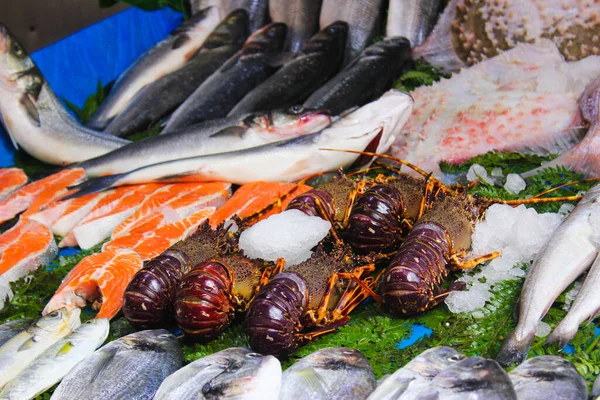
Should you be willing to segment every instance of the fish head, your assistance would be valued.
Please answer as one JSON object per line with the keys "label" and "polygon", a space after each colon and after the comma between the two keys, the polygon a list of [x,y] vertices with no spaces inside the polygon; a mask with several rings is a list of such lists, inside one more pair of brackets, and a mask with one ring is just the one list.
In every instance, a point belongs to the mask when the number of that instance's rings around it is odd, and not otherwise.
{"label": "fish head", "polygon": [[313,366],[324,369],[333,370],[353,368],[357,369],[370,370],[371,366],[363,354],[358,350],[347,348],[330,347],[321,349],[311,354],[304,359]]}
{"label": "fish head", "polygon": [[99,343],[103,343],[108,336],[110,326],[108,318],[100,318],[98,319],[93,319],[89,320],[82,324],[78,329],[72,333],[78,335],[82,337],[96,337],[99,339]]}
{"label": "fish head", "polygon": [[14,37],[4,25],[0,24],[0,87],[5,90],[16,92],[31,93],[36,99],[41,89],[43,81],[41,74],[24,48]]}
{"label": "fish head", "polygon": [[283,48],[287,32],[287,25],[283,23],[271,23],[266,25],[251,35],[245,43],[242,51],[244,56],[245,55],[276,53],[280,52]]}
{"label": "fish head", "polygon": [[527,360],[516,368],[509,374],[512,376],[519,376],[525,378],[534,378],[540,380],[556,380],[561,378],[566,379],[578,375],[577,371],[571,362],[559,356],[539,356]]}
{"label": "fish head", "polygon": [[506,373],[496,361],[483,358],[484,357],[470,357],[456,363],[447,368],[438,374],[432,382],[435,382],[436,386],[457,390],[463,392],[476,392],[480,390],[493,390],[494,387],[500,388],[506,386],[511,387],[510,379]]}
{"label": "fish head", "polygon": [[463,360],[466,357],[457,351],[449,347],[444,346],[441,346],[426,350],[409,362],[406,367],[424,377],[433,378],[443,370],[453,364]]}
{"label": "fish head", "polygon": [[234,44],[240,45],[244,43],[248,37],[249,27],[249,20],[248,13],[242,9],[237,9],[228,14],[225,18],[213,31],[206,39],[201,48],[211,49]]}
{"label": "fish head", "polygon": [[53,333],[61,333],[70,332],[80,326],[80,317],[81,309],[75,308],[69,310],[66,308],[62,308],[46,314],[27,330],[32,329],[32,334],[37,334],[43,331]]}
{"label": "fish head", "polygon": [[345,47],[346,40],[348,35],[349,27],[347,23],[343,21],[336,21],[315,34],[304,46],[301,52],[304,54],[309,54],[317,52],[332,52],[337,49],[343,56],[343,50]]}
{"label": "fish head", "polygon": [[410,51],[410,41],[403,37],[395,37],[379,41],[370,46],[364,51],[364,55],[369,56],[374,56],[395,58],[395,57],[403,52],[407,52]]}
{"label": "fish head", "polygon": [[249,129],[254,129],[258,132],[264,133],[270,136],[274,135],[284,137],[295,137],[320,131],[331,124],[331,118],[327,110],[320,110],[306,109],[299,105],[297,105],[285,110],[276,110],[265,112],[259,112],[251,114],[244,119],[244,123]]}

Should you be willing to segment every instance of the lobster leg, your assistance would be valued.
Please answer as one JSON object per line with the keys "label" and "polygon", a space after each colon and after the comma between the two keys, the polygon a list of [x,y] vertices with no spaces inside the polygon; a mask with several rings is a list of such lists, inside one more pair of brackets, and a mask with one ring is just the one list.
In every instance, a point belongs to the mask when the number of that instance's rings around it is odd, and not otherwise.
{"label": "lobster leg", "polygon": [[271,278],[272,278],[283,271],[285,264],[285,259],[281,258],[278,258],[275,266],[271,268],[271,267],[265,269],[262,273],[259,284],[256,289],[256,293],[263,286],[267,284]]}
{"label": "lobster leg", "polygon": [[463,260],[466,255],[466,251],[462,251],[454,254],[450,257],[453,264],[456,268],[461,269],[471,269],[479,264],[484,262],[489,261],[499,256],[500,256],[500,252],[494,252],[487,254],[468,260]]}
{"label": "lobster leg", "polygon": [[366,181],[362,180],[359,183],[356,189],[351,192],[348,198],[344,216],[342,223],[342,227],[345,228],[348,226],[350,215],[353,208],[358,194],[364,193],[364,189],[366,185]]}

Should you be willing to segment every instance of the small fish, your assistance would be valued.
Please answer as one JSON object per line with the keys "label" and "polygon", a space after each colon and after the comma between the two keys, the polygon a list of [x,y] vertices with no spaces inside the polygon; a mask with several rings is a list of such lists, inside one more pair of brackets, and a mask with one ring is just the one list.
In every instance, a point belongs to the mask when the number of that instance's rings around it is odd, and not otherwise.
{"label": "small fish", "polygon": [[232,110],[228,115],[237,115],[250,112],[270,110],[300,104],[312,93],[325,83],[339,70],[343,57],[348,28],[347,23],[338,21],[326,27],[312,37],[296,55],[271,77],[247,94]]}
{"label": "small fish", "polygon": [[588,221],[592,206],[600,202],[600,184],[596,184],[586,194],[569,215],[556,230],[545,247],[535,259],[527,274],[519,301],[519,314],[517,327],[506,339],[497,357],[498,362],[505,366],[521,362],[526,358],[538,324],[550,308],[557,297],[582,273],[589,268],[598,252],[598,246],[594,241],[592,228]]}
{"label": "small fish", "polygon": [[9,382],[0,392],[0,400],[18,400],[31,399],[44,392],[57,383],[80,361],[93,353],[107,338],[109,331],[109,323],[107,319],[94,319],[85,323],[68,335],[50,347],[40,355],[23,371]]}
{"label": "small fish", "polygon": [[360,55],[367,46],[380,31],[382,13],[384,0],[323,0],[323,4],[320,17],[320,25],[322,29],[335,21],[344,21],[348,23],[349,27],[348,35],[345,52],[344,65],[346,65]]}
{"label": "small fish", "polygon": [[31,319],[21,319],[7,322],[1,325],[0,326],[0,346],[1,346],[17,334],[24,330],[31,325],[32,325],[35,320]]}
{"label": "small fish", "polygon": [[217,9],[213,7],[207,7],[186,21],[172,32],[168,37],[151,48],[139,57],[137,61],[124,72],[115,83],[110,93],[87,123],[90,128],[100,130],[104,129],[118,114],[124,111],[139,91],[147,85],[168,74],[177,70],[187,63],[194,55],[221,20]]}
{"label": "small fish", "polygon": [[200,399],[234,399],[257,400],[276,400],[281,384],[281,367],[279,362],[274,356],[263,356],[245,348],[230,348],[192,362],[168,377],[162,384],[156,393],[155,400]]}
{"label": "small fish", "polygon": [[269,9],[272,20],[276,22],[283,22],[288,26],[288,30],[286,39],[285,50],[294,53],[301,51],[304,45],[319,29],[319,16],[322,0],[269,0]]}
{"label": "small fish", "polygon": [[361,400],[365,399],[376,388],[376,381],[372,367],[362,353],[357,350],[345,348],[335,348],[331,347],[321,349],[299,360],[284,372],[282,378],[281,390],[279,395],[280,399],[293,399],[308,398],[316,400],[334,399]]}
{"label": "small fish", "polygon": [[51,89],[30,57],[5,26],[0,24],[0,119],[16,148],[20,147],[33,157],[50,164],[64,165],[89,159],[109,152],[130,142],[84,128],[66,111]]}
{"label": "small fish", "polygon": [[117,115],[105,129],[104,133],[121,137],[142,131],[161,120],[180,105],[208,78],[226,61],[238,51],[248,36],[248,17],[246,11],[239,9],[228,15],[215,29],[192,58],[185,65],[173,72],[147,85],[137,93],[126,109]]}
{"label": "small fish", "polygon": [[429,385],[432,379],[445,369],[454,364],[466,358],[466,357],[452,348],[442,346],[426,350],[413,359],[403,367],[384,380],[368,398],[368,400],[393,400],[398,399],[405,395],[403,398],[410,398],[409,393],[417,393],[425,387]]}
{"label": "small fish", "polygon": [[329,151],[323,149],[350,150],[363,151],[367,149],[380,153],[386,151],[395,137],[396,132],[405,124],[412,109],[412,99],[409,95],[395,90],[391,90],[378,99],[339,119],[329,127],[320,132],[293,139],[242,150],[204,156],[187,158],[151,165],[123,174],[91,179],[73,188],[78,190],[77,196],[104,190],[111,187],[160,180],[184,181],[191,182],[221,181],[242,184],[261,180],[275,182],[295,181],[311,175],[325,171],[335,171],[342,167],[351,165],[359,158],[357,154],[339,151]]}
{"label": "small fish", "polygon": [[413,48],[421,44],[431,32],[438,17],[438,13],[440,8],[440,0],[390,0],[386,30],[386,37],[394,37],[401,36],[407,38],[410,42]]}
{"label": "small fish", "polygon": [[272,65],[276,56],[280,54],[285,36],[286,26],[280,23],[274,23],[266,26],[253,34],[246,42],[241,50],[224,64],[221,68],[196,89],[173,114],[161,134],[170,133],[209,120],[226,117],[233,107],[251,90],[275,73],[279,67]]}
{"label": "small fish", "polygon": [[48,348],[80,326],[80,309],[69,311],[63,309],[59,309],[43,317],[8,341],[0,347],[0,389],[4,386],[28,366],[41,354]]}
{"label": "small fish", "polygon": [[389,88],[403,66],[410,56],[410,43],[404,38],[393,38],[378,42],[365,49],[363,53],[323,86],[315,92],[302,105],[309,108],[328,109],[332,115],[337,115],[356,106],[361,106],[379,97]]}
{"label": "small fish", "polygon": [[509,376],[513,384],[518,399],[521,400],[555,399],[586,400],[588,395],[586,381],[579,373],[572,363],[558,356],[540,356],[527,360],[509,373]]}
{"label": "small fish", "polygon": [[109,343],[81,361],[66,375],[51,397],[52,400],[75,399],[113,400],[119,399],[136,400],[151,400],[163,380],[180,368],[184,359],[183,351],[175,336],[163,329],[142,331],[131,334]]}

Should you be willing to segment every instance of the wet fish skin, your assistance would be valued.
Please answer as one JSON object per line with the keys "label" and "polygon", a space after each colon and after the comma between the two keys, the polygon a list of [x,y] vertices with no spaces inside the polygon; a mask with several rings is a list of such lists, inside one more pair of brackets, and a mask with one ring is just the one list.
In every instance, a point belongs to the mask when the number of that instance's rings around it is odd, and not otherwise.
{"label": "wet fish skin", "polygon": [[598,251],[598,246],[593,240],[593,232],[588,222],[591,206],[600,201],[600,184],[596,184],[586,194],[576,207],[556,230],[545,247],[535,259],[527,274],[519,302],[519,315],[517,327],[506,339],[496,359],[504,366],[522,362],[526,357],[534,337],[536,326],[546,313],[556,298],[582,273],[591,265]]}
{"label": "wet fish skin", "polygon": [[1,325],[0,326],[0,346],[1,346],[13,337],[31,325],[35,320],[31,319],[21,319],[7,322]]}
{"label": "wet fish skin", "polygon": [[250,21],[250,33],[254,32],[266,25],[269,19],[268,10],[268,0],[186,0],[184,3],[188,9],[191,15],[193,15],[208,7],[215,7],[219,12],[220,19],[222,19],[232,11],[238,9],[244,9],[248,12]]}
{"label": "wet fish skin", "polygon": [[180,105],[208,78],[226,61],[238,51],[248,36],[248,17],[246,11],[239,9],[229,14],[213,31],[190,61],[177,70],[149,84],[139,91],[125,110],[116,116],[106,128],[104,133],[120,137],[127,136],[144,130],[161,120]]}
{"label": "wet fish skin", "polygon": [[245,348],[230,348],[192,362],[168,377],[162,384],[156,393],[155,400],[183,399],[242,398],[246,400],[263,400],[277,399],[281,383],[281,367],[279,362],[274,356],[263,356]]}
{"label": "wet fish skin", "polygon": [[319,110],[303,110],[297,114],[290,110],[276,110],[274,111],[248,114],[211,121],[190,127],[178,132],[166,135],[160,135],[140,140],[106,155],[80,164],[89,177],[123,173],[149,165],[176,159],[236,150],[256,146],[281,140],[287,137],[294,137],[319,131],[331,123],[331,119],[327,111]]}
{"label": "wet fish skin", "polygon": [[77,309],[69,311],[65,309],[60,309],[49,314],[41,318],[32,325],[9,340],[0,349],[0,389],[22,371],[38,356],[55,343],[78,327],[81,323],[79,318],[81,310]]}
{"label": "wet fish skin", "polygon": [[321,349],[305,357],[294,364],[283,373],[281,390],[278,399],[308,398],[317,400],[326,399],[364,399],[377,387],[373,369],[363,354],[357,350],[345,348],[335,348],[331,347]]}
{"label": "wet fish skin", "polygon": [[306,43],[301,52],[288,62],[271,77],[247,94],[231,111],[228,115],[236,115],[249,112],[262,111],[284,107],[289,107],[296,104],[302,104],[306,98],[334,75],[338,70],[343,59],[344,47],[348,30],[348,26],[345,22],[337,21],[317,33]]}
{"label": "wet fish skin", "polygon": [[31,399],[44,392],[58,382],[80,361],[95,351],[107,338],[109,331],[109,324],[108,319],[94,319],[85,323],[50,347],[40,355],[23,371],[9,382],[0,392],[0,400],[18,400]]}
{"label": "wet fish skin", "polygon": [[590,398],[597,400],[599,397],[600,399],[600,375],[598,375],[595,380],[593,385],[592,390],[590,394]]}
{"label": "wet fish skin", "polygon": [[37,159],[55,165],[64,165],[88,159],[104,154],[124,145],[127,141],[84,128],[66,111],[49,86],[32,60],[24,49],[10,33],[6,27],[0,24],[0,119],[16,148],[20,147]]}
{"label": "wet fish skin", "polygon": [[222,67],[195,90],[173,114],[161,134],[170,133],[209,120],[226,117],[229,112],[246,94],[268,78],[277,71],[278,67],[272,65],[272,61],[282,49],[287,27],[279,22],[269,25],[254,33],[247,41],[239,52],[225,63]]}
{"label": "wet fish skin", "polygon": [[295,53],[301,51],[304,45],[319,29],[319,16],[322,0],[269,0],[269,11],[273,21],[285,23],[288,27],[285,50]]}
{"label": "wet fish skin", "polygon": [[323,4],[320,17],[320,23],[321,29],[335,21],[339,20],[347,22],[349,26],[348,38],[346,44],[344,63],[345,66],[360,55],[365,48],[380,32],[381,20],[384,0],[323,0]]}
{"label": "wet fish skin", "polygon": [[561,357],[555,356],[542,356],[529,359],[510,372],[509,376],[513,384],[518,400],[557,399],[586,400],[588,395],[586,381],[579,373],[572,363]]}
{"label": "wet fish skin", "polygon": [[440,0],[390,0],[388,12],[388,16],[386,28],[386,37],[392,37],[399,36],[406,37],[410,42],[413,48],[421,44],[432,31],[438,16],[440,5]]}
{"label": "wet fish skin", "polygon": [[58,400],[65,399],[80,399],[111,400],[124,399],[133,400],[152,399],[156,391],[164,379],[181,367],[184,358],[182,349],[175,336],[162,329],[141,331],[125,336],[104,346],[77,364],[64,378],[50,399]]}
{"label": "wet fish skin", "polygon": [[304,106],[310,108],[321,108],[328,109],[332,115],[337,115],[356,106],[361,106],[376,99],[390,87],[394,79],[410,56],[410,44],[406,38],[394,38],[380,41],[368,47],[363,53],[323,86],[315,92],[304,102]]}

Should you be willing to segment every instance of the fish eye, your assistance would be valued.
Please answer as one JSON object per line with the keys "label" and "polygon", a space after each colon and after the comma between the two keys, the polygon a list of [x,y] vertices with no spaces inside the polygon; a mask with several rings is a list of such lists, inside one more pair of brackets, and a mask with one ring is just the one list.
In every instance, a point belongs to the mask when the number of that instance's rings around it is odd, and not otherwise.
{"label": "fish eye", "polygon": [[262,355],[258,353],[249,353],[245,356],[248,358],[262,358]]}
{"label": "fish eye", "polygon": [[304,110],[302,106],[300,105],[295,105],[289,108],[290,112],[294,114],[299,114]]}
{"label": "fish eye", "polygon": [[459,361],[465,358],[463,357],[465,356],[463,356],[459,354],[451,356],[448,359],[448,360],[453,361]]}
{"label": "fish eye", "polygon": [[54,318],[60,316],[60,312],[58,311],[54,311],[50,313],[47,315],[51,318]]}
{"label": "fish eye", "polygon": [[485,361],[480,361],[478,362],[474,364],[473,363],[473,368],[479,369],[480,368],[484,368],[485,366]]}
{"label": "fish eye", "polygon": [[17,56],[21,56],[23,53],[23,48],[17,42],[13,42],[12,45],[12,52]]}
{"label": "fish eye", "polygon": [[158,338],[163,339],[169,338],[172,335],[168,334],[162,334],[158,336]]}

